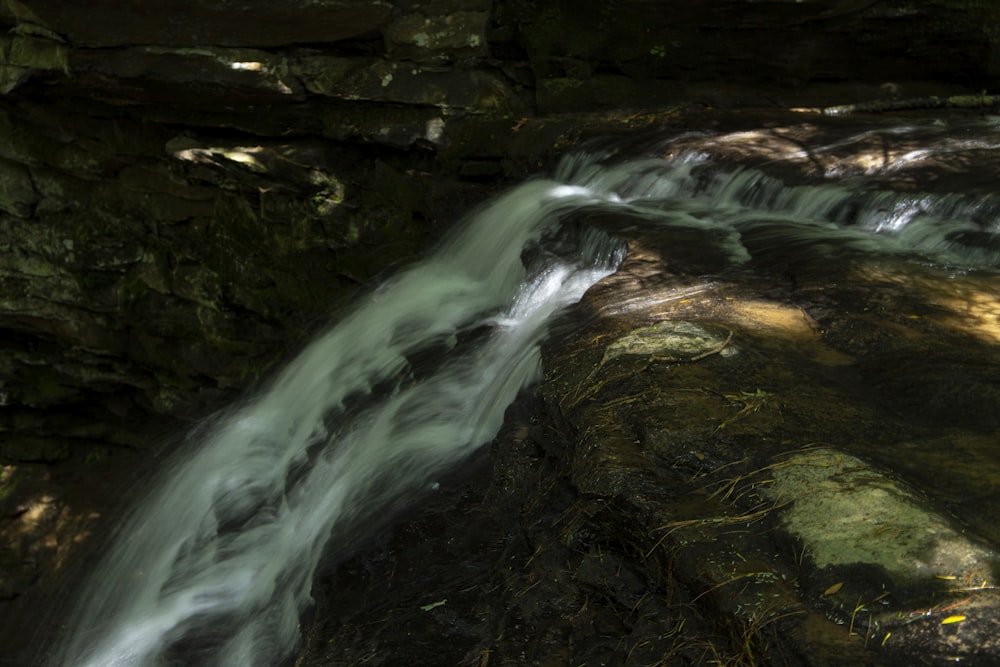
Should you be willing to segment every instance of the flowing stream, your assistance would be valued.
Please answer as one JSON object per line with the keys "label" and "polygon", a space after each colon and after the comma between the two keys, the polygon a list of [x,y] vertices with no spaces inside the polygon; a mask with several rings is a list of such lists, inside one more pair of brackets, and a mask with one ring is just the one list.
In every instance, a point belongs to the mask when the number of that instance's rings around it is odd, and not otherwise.
{"label": "flowing stream", "polygon": [[708,230],[736,265],[776,245],[901,256],[963,270],[993,270],[1000,262],[1000,202],[991,197],[916,194],[834,184],[791,186],[753,169],[720,170],[703,155],[687,152],[673,159],[618,160],[606,155],[569,155],[551,180],[532,180],[514,189],[474,215],[427,258],[379,287],[335,326],[315,340],[256,396],[224,412],[197,430],[128,523],[84,588],[73,616],[78,624],[60,645],[52,664],[96,667],[169,664],[274,665],[289,659],[300,639],[299,616],[309,606],[312,578],[325,553],[351,543],[364,526],[387,514],[406,494],[430,488],[436,477],[495,436],[513,399],[540,376],[538,345],[554,315],[615,269],[624,256],[624,244],[601,231],[582,226],[572,214],[613,209],[645,224]]}

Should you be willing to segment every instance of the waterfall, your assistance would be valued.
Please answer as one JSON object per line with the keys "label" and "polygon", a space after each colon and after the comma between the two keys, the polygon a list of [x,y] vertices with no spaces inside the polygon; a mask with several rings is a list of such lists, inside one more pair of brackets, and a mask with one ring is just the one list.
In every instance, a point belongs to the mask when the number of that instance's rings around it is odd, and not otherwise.
{"label": "waterfall", "polygon": [[[298,614],[309,604],[311,579],[328,541],[350,540],[350,531],[407,491],[429,486],[438,474],[496,435],[507,407],[539,373],[538,342],[552,314],[581,295],[592,284],[615,269],[623,254],[622,245],[596,230],[558,233],[559,216],[596,199],[588,188],[535,180],[519,187],[479,213],[428,258],[381,286],[350,314],[305,349],[259,396],[222,414],[195,433],[161,483],[126,526],[85,589],[75,616],[80,623],[59,653],[57,664],[94,666],[171,664],[272,665],[285,660],[299,639]],[[441,357],[435,369],[416,368],[410,360],[429,349]],[[535,255],[526,268],[521,255]]]}
{"label": "waterfall", "polygon": [[654,225],[709,229],[734,263],[746,263],[763,244],[822,244],[903,256],[965,268],[995,268],[1000,260],[996,200],[888,192],[833,184],[789,186],[757,170],[720,171],[702,156],[627,161],[578,155],[565,158],[552,180],[531,180],[497,199],[464,223],[427,258],[385,283],[310,345],[255,397],[223,412],[193,433],[157,486],[129,520],[80,595],[72,632],[56,649],[53,664],[96,667],[175,664],[274,665],[288,659],[300,638],[299,615],[309,605],[311,581],[325,551],[351,542],[356,530],[409,492],[428,488],[437,476],[496,435],[510,402],[539,376],[539,343],[552,316],[617,267],[623,256],[623,244],[598,231],[563,222],[578,210],[615,210]]}

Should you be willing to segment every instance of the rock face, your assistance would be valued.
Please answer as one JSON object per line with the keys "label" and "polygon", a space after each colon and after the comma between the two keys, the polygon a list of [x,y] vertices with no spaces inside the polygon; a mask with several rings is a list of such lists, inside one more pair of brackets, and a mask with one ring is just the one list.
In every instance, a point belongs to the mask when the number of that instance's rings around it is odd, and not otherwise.
{"label": "rock face", "polygon": [[[162,437],[254,383],[372,278],[415,256],[447,225],[506,179],[532,172],[588,134],[676,122],[673,105],[808,105],[989,89],[1000,72],[997,5],[988,0],[751,2],[747,0],[693,3],[688,0],[474,0],[170,1],[3,0],[0,4],[0,421],[0,500],[4,505],[1,598],[18,598],[52,573],[107,509],[89,483],[119,465],[155,464]],[[88,490],[74,497],[64,488],[78,483]],[[605,119],[586,114],[613,109]]]}

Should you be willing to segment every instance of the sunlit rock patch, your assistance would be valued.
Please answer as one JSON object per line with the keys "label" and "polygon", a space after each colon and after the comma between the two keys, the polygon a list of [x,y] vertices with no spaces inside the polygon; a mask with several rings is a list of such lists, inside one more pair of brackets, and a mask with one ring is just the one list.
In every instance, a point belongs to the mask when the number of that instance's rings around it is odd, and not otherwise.
{"label": "sunlit rock patch", "polygon": [[975,540],[914,489],[887,471],[838,450],[819,448],[792,453],[770,468],[770,483],[762,494],[780,504],[778,523],[801,544],[802,558],[809,558],[818,570],[810,576],[813,595],[827,581],[820,598],[859,636],[894,653],[906,652],[910,642],[940,642],[935,651],[954,650],[971,656],[988,654],[996,649],[993,634],[1000,623],[1000,596],[995,595],[998,553]]}
{"label": "sunlit rock patch", "polygon": [[9,510],[0,520],[0,584],[0,600],[12,599],[26,594],[41,605],[40,591],[31,588],[43,576],[51,577],[53,573],[60,574],[70,565],[77,548],[88,539],[96,528],[100,515],[89,508],[70,503],[47,492],[46,487],[52,484],[52,474],[44,465],[26,463],[18,465],[7,465],[0,467],[0,499]]}
{"label": "sunlit rock patch", "polygon": [[997,555],[963,536],[912,490],[861,460],[841,452],[818,449],[788,457],[772,470],[773,482],[765,493],[767,497],[790,503],[790,507],[781,511],[781,524],[802,542],[818,568],[856,564],[876,566],[885,570],[887,575],[903,584],[959,573],[964,578],[993,586],[991,570]]}
{"label": "sunlit rock patch", "polygon": [[662,321],[653,325],[636,329],[607,346],[601,360],[601,366],[620,356],[634,356],[645,357],[652,361],[695,361],[713,354],[723,353],[731,338],[732,332],[713,331],[709,326],[681,321]]}
{"label": "sunlit rock patch", "polygon": [[988,344],[1000,344],[1000,286],[995,275],[958,272],[947,281],[935,280],[934,274],[918,267],[909,267],[905,272],[896,267],[867,267],[858,271],[867,280],[891,282],[904,287],[909,286],[917,287],[926,298],[927,304],[921,312],[905,313],[912,320],[923,319],[935,326],[966,333]]}

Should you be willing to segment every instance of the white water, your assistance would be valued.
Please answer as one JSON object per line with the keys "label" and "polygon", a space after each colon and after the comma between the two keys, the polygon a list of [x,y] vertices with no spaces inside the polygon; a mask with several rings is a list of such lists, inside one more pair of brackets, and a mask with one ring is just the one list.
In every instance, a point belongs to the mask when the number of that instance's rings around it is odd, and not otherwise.
{"label": "white water", "polygon": [[[751,259],[743,235],[770,229],[786,243],[822,241],[970,267],[997,266],[997,221],[983,218],[987,202],[858,192],[834,185],[788,188],[756,171],[716,174],[698,160],[629,162],[610,167],[582,158],[569,158],[552,181],[530,181],[502,197],[469,221],[431,256],[382,286],[343,320],[304,350],[260,395],[222,415],[190,437],[190,444],[124,529],[81,595],[74,631],[61,645],[54,664],[96,667],[175,664],[272,665],[287,659],[300,639],[299,615],[309,605],[311,580],[325,549],[349,542],[357,529],[409,491],[428,487],[436,476],[497,434],[507,407],[539,372],[538,343],[551,316],[616,267],[621,247],[596,231],[545,240],[567,214],[580,209],[609,208],[644,217],[652,223],[714,230],[735,263]],[[432,349],[439,358],[435,369],[412,368],[410,359]],[[955,232],[973,231],[988,242],[966,245],[955,241]],[[527,248],[535,257],[526,269],[521,260]]]}
{"label": "white water", "polygon": [[961,269],[992,269],[1000,265],[1000,198],[993,196],[973,196],[954,194],[905,193],[867,188],[863,182],[850,185],[830,183],[791,186],[756,169],[719,170],[702,154],[685,154],[672,161],[652,160],[630,163],[631,178],[623,178],[620,172],[624,165],[597,178],[598,182],[617,182],[612,187],[632,210],[659,224],[717,230],[728,239],[726,246],[733,261],[751,258],[750,238],[786,248],[826,243],[835,253],[847,250],[911,258]]}
{"label": "white water", "polygon": [[[596,200],[587,188],[539,181],[525,184],[480,213],[430,257],[382,286],[351,314],[304,350],[260,396],[220,417],[192,437],[192,444],[127,526],[86,589],[76,616],[80,623],[58,657],[62,664],[98,667],[169,664],[272,665],[285,660],[299,640],[298,615],[308,604],[312,577],[327,542],[351,539],[351,530],[406,491],[429,486],[436,475],[496,435],[507,407],[539,373],[538,342],[553,312],[578,299],[589,286],[615,269],[623,247],[596,230],[578,235],[575,252],[567,251],[569,241],[543,243],[561,252],[536,248],[537,266],[527,272],[520,259],[564,213]],[[444,355],[437,369],[415,377],[408,358],[431,347]],[[490,327],[490,333],[474,339],[462,344],[462,333]]]}

